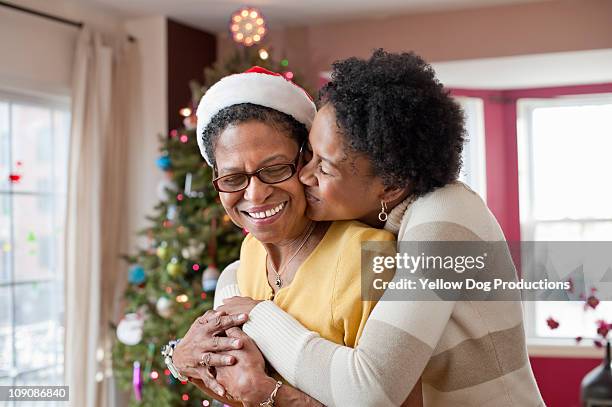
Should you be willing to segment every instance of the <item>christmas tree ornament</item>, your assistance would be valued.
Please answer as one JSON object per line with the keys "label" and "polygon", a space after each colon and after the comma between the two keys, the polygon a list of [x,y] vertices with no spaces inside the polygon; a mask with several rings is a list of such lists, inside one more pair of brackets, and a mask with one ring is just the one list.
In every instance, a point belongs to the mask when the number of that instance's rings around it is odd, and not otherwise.
{"label": "christmas tree ornament", "polygon": [[157,247],[156,252],[157,257],[161,260],[164,261],[168,259],[170,254],[167,242],[164,241]]}
{"label": "christmas tree ornament", "polygon": [[178,259],[179,258],[173,257],[166,267],[166,270],[170,276],[174,278],[178,277],[183,273],[184,269],[183,265],[181,265]]}
{"label": "christmas tree ornament", "polygon": [[190,260],[196,260],[199,258],[206,246],[204,242],[201,242],[195,239],[189,239],[188,246],[184,247],[181,251],[183,258]]}
{"label": "christmas tree ornament", "polygon": [[132,383],[133,385],[134,396],[137,401],[142,401],[142,380],[140,364],[138,361],[133,361],[133,379]]}
{"label": "christmas tree ornament", "polygon": [[21,175],[15,173],[11,173],[10,175],[9,173],[9,180],[11,184],[15,184],[19,183],[21,179]]}
{"label": "christmas tree ornament", "polygon": [[220,273],[218,269],[213,264],[207,267],[202,275],[202,287],[205,292],[210,292],[215,290]]}
{"label": "christmas tree ornament", "polygon": [[184,127],[188,130],[192,130],[196,128],[197,120],[195,115],[190,115],[192,116],[186,117],[183,119],[183,123]]}
{"label": "christmas tree ornament", "polygon": [[262,40],[267,32],[264,19],[260,11],[254,8],[245,7],[238,10],[232,14],[229,27],[231,35],[235,42],[249,47],[262,41]]}
{"label": "christmas tree ornament", "polygon": [[173,315],[172,305],[172,301],[167,297],[163,296],[157,300],[156,305],[156,309],[158,313],[161,317],[166,319]]}
{"label": "christmas tree ornament", "polygon": [[157,194],[158,198],[162,201],[168,201],[171,196],[175,196],[177,189],[176,184],[170,180],[166,179],[162,179],[158,184],[157,189]]}
{"label": "christmas tree ornament", "polygon": [[156,161],[156,163],[159,168],[164,171],[168,171],[172,166],[171,160],[168,154],[162,154]]}
{"label": "christmas tree ornament", "polygon": [[145,281],[146,277],[144,268],[140,265],[136,264],[138,265],[133,265],[129,268],[128,275],[128,281],[132,284],[138,285],[143,283]]}
{"label": "christmas tree ornament", "polygon": [[125,315],[118,324],[116,334],[119,341],[126,345],[132,346],[137,344],[141,341],[143,334],[144,317],[136,313],[130,313]]}
{"label": "christmas tree ornament", "polygon": [[167,211],[166,215],[167,219],[173,221],[176,217],[177,212],[177,208],[176,205],[169,205],[167,209]]}
{"label": "christmas tree ornament", "polygon": [[182,134],[179,139],[181,142],[185,144],[186,143],[189,141],[189,137],[185,134]]}

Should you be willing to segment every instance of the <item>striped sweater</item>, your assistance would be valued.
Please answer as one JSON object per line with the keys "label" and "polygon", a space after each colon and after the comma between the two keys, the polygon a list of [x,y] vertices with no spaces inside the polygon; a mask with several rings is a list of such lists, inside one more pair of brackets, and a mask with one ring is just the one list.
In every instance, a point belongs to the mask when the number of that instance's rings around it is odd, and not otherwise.
{"label": "striped sweater", "polygon": [[[375,307],[366,324],[358,346],[354,349],[333,343],[306,329],[270,301],[260,303],[251,312],[249,321],[244,325],[244,331],[253,338],[268,361],[288,382],[327,406],[400,406],[422,375],[424,406],[544,406],[527,357],[521,304],[517,302],[431,301],[387,301],[383,299]],[[501,229],[481,198],[464,184],[457,182],[433,191],[409,204],[408,200],[393,209],[385,227],[404,241],[498,241],[505,239]],[[232,264],[222,273],[215,298],[215,307],[228,297],[240,294],[236,282],[236,264]]]}

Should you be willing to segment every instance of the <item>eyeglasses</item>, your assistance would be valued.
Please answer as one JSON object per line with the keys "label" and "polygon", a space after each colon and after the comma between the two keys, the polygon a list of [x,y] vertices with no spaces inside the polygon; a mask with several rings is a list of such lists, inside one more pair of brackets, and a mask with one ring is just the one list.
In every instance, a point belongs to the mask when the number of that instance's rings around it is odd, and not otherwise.
{"label": "eyeglasses", "polygon": [[242,191],[248,187],[252,176],[256,176],[260,181],[266,184],[275,184],[283,182],[291,178],[297,171],[297,167],[304,148],[304,144],[302,144],[293,163],[277,164],[263,167],[251,173],[244,172],[231,174],[215,178],[212,182],[215,188],[219,192],[229,193]]}

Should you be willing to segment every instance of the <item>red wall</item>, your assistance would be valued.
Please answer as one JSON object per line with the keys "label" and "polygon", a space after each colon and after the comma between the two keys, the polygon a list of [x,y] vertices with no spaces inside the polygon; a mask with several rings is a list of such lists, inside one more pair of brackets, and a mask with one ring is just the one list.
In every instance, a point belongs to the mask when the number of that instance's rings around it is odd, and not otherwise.
{"label": "red wall", "polygon": [[580,384],[583,378],[588,372],[601,363],[600,359],[551,358],[546,357],[531,357],[530,361],[540,390],[544,400],[549,407],[580,407],[579,394]]}
{"label": "red wall", "polygon": [[[516,100],[523,98],[550,98],[565,95],[612,93],[612,84],[598,84],[549,88],[513,90],[509,91],[491,90],[452,89],[451,93],[456,96],[478,97],[483,99],[485,127],[487,186],[487,203],[501,225],[507,240],[512,241],[520,241],[520,229],[516,111]],[[600,363],[601,359],[531,357],[530,361],[540,390],[547,405],[553,407],[578,407],[580,384],[584,375]]]}

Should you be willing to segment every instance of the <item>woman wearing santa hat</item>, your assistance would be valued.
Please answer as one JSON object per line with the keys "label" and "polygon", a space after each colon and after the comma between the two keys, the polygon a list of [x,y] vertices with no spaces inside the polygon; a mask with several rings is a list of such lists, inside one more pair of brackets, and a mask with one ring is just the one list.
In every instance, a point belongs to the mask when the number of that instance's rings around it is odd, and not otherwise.
{"label": "woman wearing santa hat", "polygon": [[[306,198],[297,174],[303,168],[308,132],[315,114],[315,105],[306,92],[280,75],[255,67],[244,73],[225,77],[210,88],[203,97],[198,108],[198,141],[202,154],[214,171],[213,182],[225,210],[234,223],[250,232],[242,243],[239,266],[233,273],[239,292],[254,299],[272,301],[307,327],[334,343],[355,347],[374,302],[361,300],[360,267],[361,241],[395,241],[392,233],[352,220],[315,222],[306,216]],[[205,314],[175,348],[168,363],[173,365],[171,371],[188,372],[187,366],[211,367],[217,363],[213,353],[205,351],[210,342],[195,342],[192,334],[200,324],[202,330],[213,328],[208,333],[219,333],[221,326],[215,326],[216,320]],[[270,378],[260,385],[260,391],[267,394],[258,403],[275,396],[282,384],[278,377]],[[210,335],[217,347],[233,348],[232,340]],[[186,359],[196,357],[198,361],[185,363]],[[205,376],[212,374],[204,369]]]}
{"label": "woman wearing santa hat", "polygon": [[[249,314],[243,332],[235,327],[227,330],[229,336],[241,341],[244,348],[217,355],[231,355],[237,363],[217,369],[217,379],[228,391],[244,400],[262,400],[269,387],[269,378],[258,362],[262,352],[266,359],[289,383],[325,405],[348,406],[383,406],[402,405],[422,376],[423,404],[429,406],[544,406],[527,357],[520,301],[381,301],[374,307],[357,346],[352,348],[328,341],[287,313],[273,301],[260,301],[249,298],[236,281],[233,264],[221,275],[215,297],[219,312],[208,315],[229,326],[241,324],[234,316]],[[467,186],[457,180],[465,134],[462,112],[435,77],[433,69],[414,53],[391,54],[378,49],[369,59],[350,58],[333,64],[332,81],[320,92],[319,109],[309,135],[312,157],[300,174],[308,201],[307,215],[315,220],[359,219],[373,227],[382,227],[398,236],[398,242],[505,242],[501,228],[481,198]],[[312,399],[292,398],[294,389],[284,384],[275,395],[275,405],[316,405]],[[209,380],[208,386],[219,386],[215,380]],[[512,263],[507,252],[504,261]]]}

